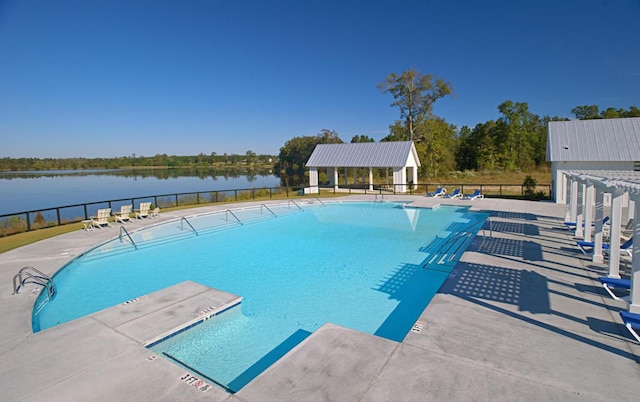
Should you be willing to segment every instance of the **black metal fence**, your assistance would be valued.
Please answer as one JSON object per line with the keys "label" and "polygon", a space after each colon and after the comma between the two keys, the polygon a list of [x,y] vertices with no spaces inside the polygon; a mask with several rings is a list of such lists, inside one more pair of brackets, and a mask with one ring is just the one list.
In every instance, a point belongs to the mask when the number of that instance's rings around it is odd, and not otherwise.
{"label": "black metal fence", "polygon": [[[524,198],[527,193],[525,187],[519,184],[430,184],[392,185],[375,184],[372,191],[368,185],[341,186],[338,190],[331,186],[319,186],[314,189],[297,187],[271,187],[229,190],[216,190],[199,192],[177,193],[118,199],[77,204],[0,215],[0,237],[32,230],[80,222],[96,215],[98,209],[109,208],[115,213],[124,205],[131,205],[137,209],[141,202],[151,202],[153,207],[166,208],[181,206],[267,199],[275,197],[295,197],[312,196],[318,192],[340,194],[408,194],[413,195],[426,194],[438,187],[445,187],[451,192],[456,188],[466,195],[478,188],[486,197],[515,198]],[[535,199],[551,199],[551,185],[537,185],[533,194]]]}

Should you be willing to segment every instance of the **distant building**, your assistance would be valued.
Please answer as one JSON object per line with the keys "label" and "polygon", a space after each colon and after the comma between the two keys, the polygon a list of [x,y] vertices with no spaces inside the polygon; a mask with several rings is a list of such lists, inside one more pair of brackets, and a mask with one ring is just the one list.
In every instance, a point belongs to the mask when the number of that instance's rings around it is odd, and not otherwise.
{"label": "distant building", "polygon": [[304,191],[318,193],[318,169],[326,167],[329,184],[338,190],[340,181],[339,176],[342,167],[343,182],[346,186],[349,175],[348,168],[369,168],[368,186],[373,191],[373,168],[384,168],[387,172],[387,182],[389,167],[393,172],[393,187],[396,192],[406,192],[409,185],[417,184],[418,178],[417,170],[420,165],[419,158],[413,142],[409,141],[401,142],[377,142],[334,144],[318,144],[306,164],[309,170],[310,187]]}
{"label": "distant building", "polygon": [[556,203],[567,204],[567,178],[561,171],[597,170],[602,171],[640,171],[640,118],[619,118],[615,119],[602,119],[549,122],[546,161],[551,162],[553,195]]}

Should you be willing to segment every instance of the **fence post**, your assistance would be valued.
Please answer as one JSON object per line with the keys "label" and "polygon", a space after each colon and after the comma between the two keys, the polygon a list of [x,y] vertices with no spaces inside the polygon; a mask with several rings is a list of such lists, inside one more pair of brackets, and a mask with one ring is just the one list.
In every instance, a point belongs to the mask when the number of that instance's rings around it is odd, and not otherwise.
{"label": "fence post", "polygon": [[26,217],[27,229],[27,231],[30,231],[31,230],[31,226],[30,222],[29,213],[27,213],[29,212],[25,213]]}
{"label": "fence post", "polygon": [[178,194],[175,194],[175,204],[177,208],[178,205]]}
{"label": "fence post", "polygon": [[59,208],[56,208],[57,221],[57,225],[59,226],[61,225],[61,221],[60,210]]}

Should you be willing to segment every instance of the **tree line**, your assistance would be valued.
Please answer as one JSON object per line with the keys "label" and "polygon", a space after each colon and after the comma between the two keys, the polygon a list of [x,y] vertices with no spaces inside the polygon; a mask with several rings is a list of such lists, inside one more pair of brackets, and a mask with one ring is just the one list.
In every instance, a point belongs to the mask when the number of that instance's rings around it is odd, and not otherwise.
{"label": "tree line", "polygon": [[203,153],[193,156],[181,156],[162,154],[158,154],[149,157],[132,155],[112,158],[13,158],[5,157],[0,159],[0,171],[49,170],[71,170],[94,169],[113,169],[137,167],[163,167],[167,168],[188,167],[210,167],[223,168],[227,166],[231,167],[240,165],[267,164],[271,165],[276,156],[263,154],[259,155],[250,150],[243,155],[226,153],[219,155],[214,151],[207,155]]}
{"label": "tree line", "polygon": [[[496,107],[501,115],[498,119],[479,123],[473,128],[466,126],[458,128],[433,112],[435,102],[453,93],[453,85],[444,79],[421,73],[414,68],[399,74],[392,73],[377,86],[383,94],[391,94],[394,100],[390,105],[399,109],[400,118],[389,126],[389,134],[379,141],[414,141],[422,166],[419,170],[419,177],[424,180],[454,171],[531,171],[548,168],[546,160],[546,147],[549,121],[569,121],[566,117],[536,115],[530,111],[527,103],[507,100]],[[296,137],[286,142],[281,149],[275,171],[286,185],[300,185],[306,183],[304,165],[310,156],[316,144],[343,142],[335,131],[324,129],[318,135]],[[576,106],[571,112],[578,119],[640,117],[640,109],[632,105],[628,110],[609,107],[601,111],[597,105]],[[365,135],[355,135],[350,142],[366,142],[374,140]]]}

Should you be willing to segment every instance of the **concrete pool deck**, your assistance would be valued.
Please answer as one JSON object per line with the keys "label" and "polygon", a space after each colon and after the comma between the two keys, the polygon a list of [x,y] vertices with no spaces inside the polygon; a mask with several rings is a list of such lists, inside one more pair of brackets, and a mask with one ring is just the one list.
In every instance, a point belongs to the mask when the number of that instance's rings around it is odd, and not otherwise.
{"label": "concrete pool deck", "polygon": [[[624,302],[613,300],[600,288],[597,277],[606,273],[606,265],[593,263],[576,248],[572,233],[562,228],[565,206],[551,203],[492,199],[467,201],[385,195],[385,200],[411,201],[415,206],[432,207],[438,204],[464,205],[491,213],[492,235],[479,233],[402,344],[330,324],[326,324],[236,394],[230,394],[218,387],[198,388],[198,378],[185,378],[185,370],[143,347],[144,343],[210,308],[219,308],[235,301],[237,297],[193,283],[183,283],[139,299],[136,303],[118,306],[35,334],[31,333],[31,312],[35,298],[30,284],[13,296],[11,280],[20,268],[31,265],[50,275],[84,251],[118,235],[117,228],[70,233],[0,254],[0,387],[3,400],[161,400],[266,401],[333,400],[337,401],[442,400],[593,400],[636,401],[640,392],[640,345],[627,333],[617,313],[627,307]],[[164,212],[157,218],[127,224],[128,230],[197,213],[231,208],[227,205]],[[350,200],[373,200],[371,195],[344,198]]]}

